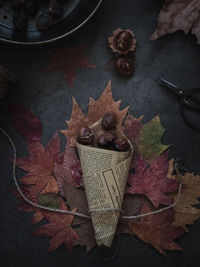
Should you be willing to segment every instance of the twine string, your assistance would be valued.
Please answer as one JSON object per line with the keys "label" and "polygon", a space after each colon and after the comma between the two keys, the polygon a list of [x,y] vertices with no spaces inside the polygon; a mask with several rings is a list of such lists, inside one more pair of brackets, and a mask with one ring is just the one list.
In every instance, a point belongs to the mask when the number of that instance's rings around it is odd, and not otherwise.
{"label": "twine string", "polygon": [[[16,174],[16,163],[17,157],[16,148],[13,141],[4,129],[0,128],[1,133],[6,137],[10,144],[13,150],[13,180],[18,191],[20,195],[26,202],[34,207],[45,210],[53,212],[56,212],[64,214],[73,215],[81,217],[88,219],[91,219],[91,216],[82,213],[66,210],[59,209],[55,208],[52,208],[38,204],[32,201],[25,196],[20,187],[17,181]],[[178,170],[177,164],[174,165],[178,177],[179,183],[178,194],[177,198],[175,202],[169,206],[150,212],[143,214],[136,215],[130,216],[122,216],[119,218],[126,219],[135,219],[151,215],[156,214],[169,209],[177,205],[177,204],[180,199],[182,187],[182,184],[181,177]],[[94,212],[117,211],[119,211],[124,212],[124,211],[118,208],[108,208],[106,209],[89,210],[89,213]]]}

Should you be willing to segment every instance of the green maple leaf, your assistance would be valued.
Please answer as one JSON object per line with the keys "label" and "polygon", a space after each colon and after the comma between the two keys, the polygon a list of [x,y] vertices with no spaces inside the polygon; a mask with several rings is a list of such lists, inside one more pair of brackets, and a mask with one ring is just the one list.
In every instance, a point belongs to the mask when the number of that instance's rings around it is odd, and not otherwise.
{"label": "green maple leaf", "polygon": [[149,123],[144,124],[141,130],[137,145],[137,149],[139,153],[146,161],[150,162],[156,158],[166,150],[169,146],[167,145],[163,145],[161,142],[162,137],[165,131],[161,124],[159,115],[155,116]]}

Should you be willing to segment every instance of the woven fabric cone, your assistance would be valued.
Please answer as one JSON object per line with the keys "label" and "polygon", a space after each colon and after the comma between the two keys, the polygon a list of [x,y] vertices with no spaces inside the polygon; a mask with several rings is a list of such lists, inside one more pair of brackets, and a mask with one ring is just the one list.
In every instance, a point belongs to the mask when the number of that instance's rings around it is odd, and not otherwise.
{"label": "woven fabric cone", "polygon": [[90,212],[95,233],[95,237],[98,245],[104,245],[108,247],[111,247],[117,226],[120,213],[120,211],[99,211],[97,210],[112,209],[121,209],[123,198],[133,152],[133,148],[126,152],[120,152],[87,146],[77,143],[78,150],[83,174],[83,180]]}

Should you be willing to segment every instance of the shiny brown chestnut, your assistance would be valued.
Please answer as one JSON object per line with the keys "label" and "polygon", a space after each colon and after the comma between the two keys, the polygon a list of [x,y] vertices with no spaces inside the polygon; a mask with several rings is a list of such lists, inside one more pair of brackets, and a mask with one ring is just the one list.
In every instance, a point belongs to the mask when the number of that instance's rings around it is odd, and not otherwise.
{"label": "shiny brown chestnut", "polygon": [[97,143],[100,147],[105,148],[109,148],[113,147],[114,141],[116,138],[116,136],[114,134],[110,133],[104,133],[100,135],[97,140]]}
{"label": "shiny brown chestnut", "polygon": [[123,51],[129,49],[131,45],[133,37],[132,36],[130,32],[126,31],[121,31],[115,38],[115,42],[118,49]]}
{"label": "shiny brown chestnut", "polygon": [[108,112],[103,116],[102,121],[102,125],[104,129],[109,130],[110,130],[116,127],[117,121],[117,117],[115,113],[110,111],[111,112]]}
{"label": "shiny brown chestnut", "polygon": [[114,146],[115,150],[120,151],[128,151],[130,149],[130,145],[128,141],[125,139],[121,138],[121,139],[116,140],[114,144]]}
{"label": "shiny brown chestnut", "polygon": [[133,74],[135,69],[135,67],[132,59],[131,58],[121,57],[117,59],[115,63],[115,67],[117,72],[125,76],[129,76]]}
{"label": "shiny brown chestnut", "polygon": [[91,145],[94,139],[94,135],[92,130],[87,126],[85,126],[80,129],[79,134],[77,140],[80,143],[86,145]]}

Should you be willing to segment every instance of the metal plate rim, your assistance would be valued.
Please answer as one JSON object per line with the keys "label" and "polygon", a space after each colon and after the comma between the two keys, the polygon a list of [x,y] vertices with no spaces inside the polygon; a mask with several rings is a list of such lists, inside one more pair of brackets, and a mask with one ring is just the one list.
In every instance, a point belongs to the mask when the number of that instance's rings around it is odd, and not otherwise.
{"label": "metal plate rim", "polygon": [[22,42],[10,40],[0,37],[0,41],[2,41],[10,44],[21,45],[26,45],[30,46],[37,45],[43,45],[52,43],[65,38],[66,37],[70,35],[81,28],[84,24],[85,25],[96,12],[100,6],[103,0],[99,0],[98,4],[97,5],[93,11],[90,14],[83,22],[73,29],[65,34],[58,36],[60,37],[53,38],[49,40],[34,42]]}

